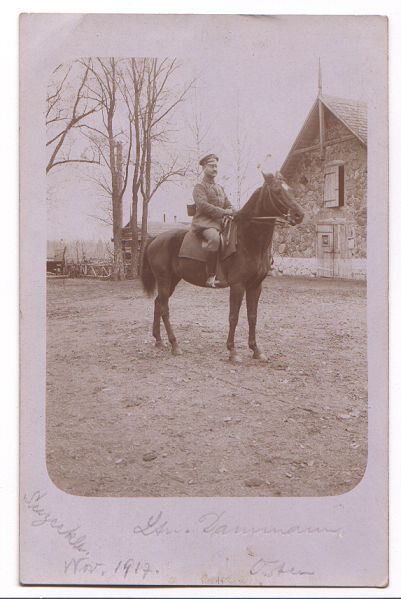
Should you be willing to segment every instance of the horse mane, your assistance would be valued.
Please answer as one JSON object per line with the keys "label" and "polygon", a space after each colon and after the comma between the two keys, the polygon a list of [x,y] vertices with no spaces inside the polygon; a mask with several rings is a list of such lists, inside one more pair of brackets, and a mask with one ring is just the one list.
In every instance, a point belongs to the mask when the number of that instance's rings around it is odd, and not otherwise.
{"label": "horse mane", "polygon": [[248,217],[254,214],[258,206],[260,198],[260,193],[262,186],[256,189],[241,209],[236,213],[236,219],[240,220],[244,217]]}

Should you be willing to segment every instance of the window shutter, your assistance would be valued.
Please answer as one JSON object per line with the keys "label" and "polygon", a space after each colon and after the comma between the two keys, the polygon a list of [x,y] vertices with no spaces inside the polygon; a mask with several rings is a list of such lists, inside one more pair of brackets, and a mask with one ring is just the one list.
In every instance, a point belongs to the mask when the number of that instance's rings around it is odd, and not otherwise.
{"label": "window shutter", "polygon": [[334,166],[327,167],[325,171],[324,192],[324,207],[335,207],[339,206],[339,165],[332,165]]}

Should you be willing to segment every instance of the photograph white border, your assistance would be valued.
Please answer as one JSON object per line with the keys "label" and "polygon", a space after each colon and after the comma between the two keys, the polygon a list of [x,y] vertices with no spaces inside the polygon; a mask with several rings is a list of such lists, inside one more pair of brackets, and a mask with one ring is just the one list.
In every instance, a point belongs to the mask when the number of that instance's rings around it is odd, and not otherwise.
{"label": "photograph white border", "polygon": [[[351,3],[347,3],[347,11],[341,10],[341,11],[338,9],[342,8],[338,5],[336,5],[336,11],[335,11],[337,14],[341,12],[343,14],[349,10],[351,9],[351,13],[352,11],[353,13]],[[390,41],[392,38],[392,42],[393,48],[397,45],[394,39],[394,27],[396,24],[396,18],[400,15],[395,15],[395,22],[393,22],[393,28],[392,30],[393,32],[390,38]],[[393,394],[394,392],[394,384],[395,386],[395,390],[399,389],[399,378],[398,381],[396,376],[394,377],[393,375]],[[398,214],[397,212],[397,208],[395,208],[395,210],[392,209],[393,216],[395,216],[395,223],[399,222],[399,207],[398,210]],[[398,291],[396,285],[393,285],[392,290],[392,295],[397,297],[397,293],[399,293],[399,288]],[[369,3],[365,3],[363,14],[368,14],[369,7]],[[397,448],[393,452],[394,446],[392,443],[392,456],[395,456],[394,460],[399,454],[396,452],[399,451]],[[274,594],[278,596],[284,596],[282,595],[281,594],[282,590],[280,589],[275,589]],[[306,592],[306,596],[313,596],[314,591],[312,590],[314,589],[310,589]],[[394,189],[398,188],[397,187],[397,183],[392,179],[392,189],[394,194]],[[8,479],[6,476],[6,480],[12,482],[13,478],[13,476],[8,473],[7,472]],[[358,591],[354,590],[350,590],[352,591],[347,594],[350,596],[359,596],[354,594],[355,592],[358,593]],[[393,148],[393,153],[394,151],[394,147],[396,147],[397,141],[393,138],[392,142]],[[320,3],[320,11],[315,9],[315,14],[322,14],[321,5]],[[393,98],[392,101],[394,101],[394,91],[397,98],[397,90],[394,90],[394,85],[392,87],[393,94]],[[15,420],[15,409],[12,413],[11,417],[11,421]],[[258,589],[253,589],[251,593],[256,595],[258,591],[261,591]],[[280,6],[280,13],[285,13],[285,8],[283,11],[283,6]],[[85,589],[80,589],[80,594],[84,594]],[[302,590],[298,590],[297,593],[301,593],[297,596],[302,596]],[[116,10],[117,6],[113,6],[113,11],[111,12],[117,12]],[[395,243],[396,245],[396,239],[394,239],[394,234],[392,238],[393,244]],[[374,590],[369,590],[369,596],[374,596],[370,593],[374,592]],[[394,232],[394,219],[392,222],[392,229]],[[384,8],[385,3],[381,3],[380,6]],[[308,4],[310,5],[314,4],[316,5],[317,4],[312,2]],[[102,12],[107,12],[107,10],[102,9]],[[396,317],[397,316],[393,314],[393,319],[398,317]],[[29,591],[29,589],[24,589],[24,591]],[[14,483],[15,481],[15,472],[14,474]],[[387,596],[393,596],[391,595],[390,595],[386,593]],[[80,3],[80,7],[82,7],[82,3]],[[161,13],[161,10],[156,11]],[[376,9],[375,13],[379,12]],[[176,596],[179,593],[175,592]],[[215,589],[216,594],[218,590]],[[365,594],[363,594],[363,596],[368,596]],[[210,10],[209,8],[209,12],[213,12]],[[391,27],[390,29],[390,35],[391,33]],[[7,361],[5,359],[3,363]],[[71,8],[71,3],[69,5]],[[355,8],[354,10],[354,15],[355,13]],[[393,344],[394,342],[394,337],[393,339]],[[390,590],[391,586],[391,584],[389,588]],[[199,10],[196,12],[200,12]],[[12,219],[11,217],[11,221],[12,223]],[[25,593],[23,594],[27,594],[29,593]],[[299,6],[299,4],[296,5]],[[82,8],[79,9],[82,10]],[[47,10],[44,11],[47,12]],[[399,94],[399,89],[398,92]],[[10,230],[13,228],[9,229]],[[12,351],[11,354],[12,356]],[[397,417],[397,412],[396,415]],[[392,595],[395,596],[397,595]]]}

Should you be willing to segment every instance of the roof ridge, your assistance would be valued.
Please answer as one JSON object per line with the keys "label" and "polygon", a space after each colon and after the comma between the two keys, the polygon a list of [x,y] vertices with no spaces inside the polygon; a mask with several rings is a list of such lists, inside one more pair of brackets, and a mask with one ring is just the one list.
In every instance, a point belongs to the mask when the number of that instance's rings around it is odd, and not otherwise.
{"label": "roof ridge", "polygon": [[323,94],[320,96],[324,101],[324,99],[331,100],[340,101],[347,104],[360,105],[367,107],[367,103],[365,101],[341,97],[339,96],[335,96]]}
{"label": "roof ridge", "polygon": [[321,96],[321,100],[332,113],[353,133],[357,136],[360,141],[366,145],[367,117],[367,106],[365,103],[356,101],[338,98],[331,96]]}
{"label": "roof ridge", "polygon": [[293,153],[300,141],[304,135],[307,128],[310,124],[314,115],[316,120],[317,108],[319,101],[363,144],[367,146],[367,136],[368,124],[367,120],[368,112],[368,106],[366,102],[362,101],[349,99],[323,94],[319,94],[316,99],[290,149],[285,159],[281,168],[284,171],[291,159]]}

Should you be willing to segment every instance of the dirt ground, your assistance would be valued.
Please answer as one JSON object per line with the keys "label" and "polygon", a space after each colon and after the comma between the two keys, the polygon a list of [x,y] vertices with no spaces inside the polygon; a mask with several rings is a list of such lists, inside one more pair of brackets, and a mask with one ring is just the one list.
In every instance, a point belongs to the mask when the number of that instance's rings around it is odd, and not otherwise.
{"label": "dirt ground", "polygon": [[139,281],[116,282],[76,279],[50,280],[48,286],[47,407],[47,466],[53,482],[67,493],[89,496],[312,496],[338,495],[350,490],[362,479],[367,459],[367,394],[366,287],[363,282],[287,277],[267,277],[259,306],[258,343],[269,359],[267,364],[254,361],[247,346],[247,321],[243,304],[235,340],[244,363],[234,366],[228,362],[225,344],[228,327],[228,290],[206,290],[180,282],[171,301],[171,319],[184,355],[173,358],[168,348],[156,350],[151,336],[153,301],[144,296]]}

